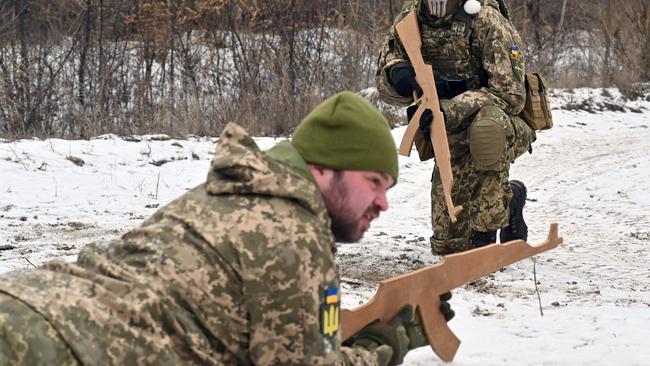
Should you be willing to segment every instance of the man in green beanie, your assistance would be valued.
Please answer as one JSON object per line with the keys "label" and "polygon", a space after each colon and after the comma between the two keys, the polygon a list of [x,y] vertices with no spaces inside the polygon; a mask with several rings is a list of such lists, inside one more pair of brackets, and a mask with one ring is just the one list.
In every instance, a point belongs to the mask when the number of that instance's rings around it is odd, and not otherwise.
{"label": "man in green beanie", "polygon": [[398,170],[396,151],[386,119],[363,98],[345,91],[326,100],[302,121],[291,141],[282,142],[264,153],[237,124],[229,124],[223,131],[205,183],[199,185],[156,212],[140,226],[107,243],[91,243],[80,252],[77,263],[50,262],[37,269],[14,271],[0,276],[0,364],[7,365],[383,365],[399,363],[408,350],[425,344],[416,318],[408,308],[388,324],[373,324],[355,335],[348,346],[341,346],[339,317],[341,293],[339,275],[334,261],[335,241],[357,241],[381,212],[387,209],[386,191],[397,182]]}

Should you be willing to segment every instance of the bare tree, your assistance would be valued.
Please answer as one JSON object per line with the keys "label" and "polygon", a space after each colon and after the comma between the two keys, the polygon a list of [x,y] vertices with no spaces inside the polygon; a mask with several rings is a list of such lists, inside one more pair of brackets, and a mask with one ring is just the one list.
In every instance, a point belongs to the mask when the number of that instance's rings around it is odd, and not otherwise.
{"label": "bare tree", "polygon": [[[0,0],[0,135],[12,137],[39,135],[47,136],[82,137],[109,132],[126,134],[150,132],[216,134],[228,121],[237,121],[256,134],[288,134],[303,115],[326,96],[343,89],[359,90],[373,85],[376,56],[387,30],[406,0],[93,0]],[[596,0],[592,2],[545,0],[507,0],[513,22],[527,45],[527,68],[545,74],[554,86],[617,86],[632,93],[636,82],[650,80],[650,12],[647,0]]]}

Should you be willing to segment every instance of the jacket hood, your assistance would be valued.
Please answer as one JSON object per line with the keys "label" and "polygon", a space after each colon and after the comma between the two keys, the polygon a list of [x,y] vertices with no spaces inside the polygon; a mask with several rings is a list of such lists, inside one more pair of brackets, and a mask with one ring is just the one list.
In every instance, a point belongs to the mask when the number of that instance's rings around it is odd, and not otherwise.
{"label": "jacket hood", "polygon": [[266,153],[261,151],[253,140],[242,127],[234,123],[229,123],[222,132],[208,174],[206,185],[207,192],[212,195],[239,194],[262,195],[296,200],[299,204],[315,214],[326,213],[326,209],[320,192],[306,164],[300,155],[291,145],[288,141],[280,143]]}

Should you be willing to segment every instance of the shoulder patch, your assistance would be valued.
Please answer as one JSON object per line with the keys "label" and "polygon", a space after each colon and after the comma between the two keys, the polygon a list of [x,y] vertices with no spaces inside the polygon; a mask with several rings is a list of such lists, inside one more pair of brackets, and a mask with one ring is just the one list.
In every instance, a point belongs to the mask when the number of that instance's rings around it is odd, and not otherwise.
{"label": "shoulder patch", "polygon": [[523,61],[523,54],[519,49],[517,45],[512,45],[511,50],[511,58],[516,60]]}
{"label": "shoulder patch", "polygon": [[523,65],[524,63],[524,57],[523,52],[519,50],[519,48],[516,44],[512,44],[510,51],[510,58],[512,66],[513,72],[519,81],[523,81],[524,73]]}
{"label": "shoulder patch", "polygon": [[338,287],[324,287],[321,299],[320,309],[319,313],[322,335],[326,337],[334,337],[338,331],[340,327],[340,292]]}

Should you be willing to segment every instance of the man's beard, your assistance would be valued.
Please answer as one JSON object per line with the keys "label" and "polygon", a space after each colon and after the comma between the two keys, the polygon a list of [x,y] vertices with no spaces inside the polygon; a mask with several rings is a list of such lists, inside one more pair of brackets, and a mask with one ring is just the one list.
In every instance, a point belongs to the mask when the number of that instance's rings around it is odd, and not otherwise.
{"label": "man's beard", "polygon": [[331,221],[331,228],[337,242],[344,242],[348,243],[357,241],[362,238],[363,232],[358,231],[358,223],[361,217],[353,217],[354,213],[350,209],[347,204],[348,200],[348,193],[342,178],[344,173],[340,171],[336,171],[333,180],[324,197],[325,202]]}

